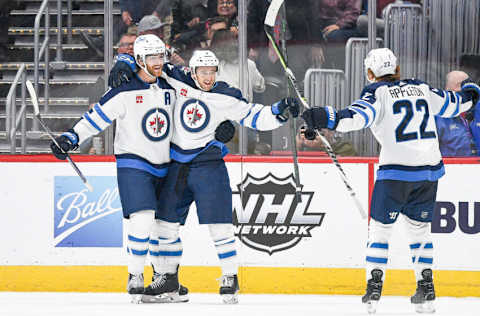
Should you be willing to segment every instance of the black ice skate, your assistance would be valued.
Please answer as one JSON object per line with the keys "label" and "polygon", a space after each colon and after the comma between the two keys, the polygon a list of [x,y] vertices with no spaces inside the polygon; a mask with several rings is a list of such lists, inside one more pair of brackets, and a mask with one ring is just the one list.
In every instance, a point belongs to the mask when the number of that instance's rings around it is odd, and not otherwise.
{"label": "black ice skate", "polygon": [[238,299],[239,285],[237,275],[224,275],[221,279],[221,286],[219,290],[219,292],[222,297],[224,303],[227,304],[236,304],[238,303]]}
{"label": "black ice skate", "polygon": [[367,285],[366,294],[362,298],[362,303],[367,303],[367,311],[369,314],[373,314],[376,312],[376,308],[381,295],[383,283],[382,279],[383,273],[380,269],[375,269],[371,271],[372,278],[368,280]]}
{"label": "black ice skate", "polygon": [[417,282],[417,287],[416,292],[411,298],[411,303],[414,304],[417,313],[434,313],[435,311],[433,304],[433,302],[435,299],[435,292],[433,282],[433,277],[431,269],[425,269],[421,272],[423,279]]}
{"label": "black ice skate", "polygon": [[129,274],[129,276],[127,284],[127,291],[131,296],[131,302],[137,304],[141,303],[143,292],[144,294],[144,279],[143,274],[133,275],[135,274]]}
{"label": "black ice skate", "polygon": [[146,288],[143,296],[142,301],[146,303],[171,303],[188,302],[188,289],[185,287],[179,284],[178,277],[178,267],[177,272],[169,274],[161,274],[154,271],[154,274],[152,278],[152,283]]}

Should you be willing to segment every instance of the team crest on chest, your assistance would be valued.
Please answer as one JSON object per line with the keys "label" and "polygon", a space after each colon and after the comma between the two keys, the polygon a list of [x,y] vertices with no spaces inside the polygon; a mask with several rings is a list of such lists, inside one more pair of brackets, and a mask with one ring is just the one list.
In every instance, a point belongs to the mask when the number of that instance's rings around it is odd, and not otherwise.
{"label": "team crest on chest", "polygon": [[170,128],[170,119],[168,113],[163,109],[159,108],[155,108],[148,111],[144,116],[142,120],[142,129],[146,137],[152,141],[160,141],[164,139],[168,136]]}
{"label": "team crest on chest", "polygon": [[208,125],[210,118],[210,113],[207,106],[201,101],[197,99],[190,99],[184,103],[181,109],[180,114],[180,118],[182,125],[187,131],[194,132],[198,132],[204,129]]}

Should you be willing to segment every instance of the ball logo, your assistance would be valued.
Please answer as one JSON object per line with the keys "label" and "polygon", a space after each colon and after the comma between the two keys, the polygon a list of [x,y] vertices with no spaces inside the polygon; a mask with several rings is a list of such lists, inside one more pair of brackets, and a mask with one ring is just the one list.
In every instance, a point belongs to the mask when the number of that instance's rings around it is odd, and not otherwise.
{"label": "ball logo", "polygon": [[55,184],[54,197],[54,243],[55,247],[122,247],[123,240],[122,236],[122,211],[116,181],[116,177],[110,176],[102,176],[88,177],[88,180],[95,189],[94,192],[89,192],[78,178],[73,176],[58,176],[54,177]]}
{"label": "ball logo", "polygon": [[[233,193],[233,217],[236,236],[248,247],[271,254],[291,248],[298,244],[302,238],[311,237],[311,230],[321,225],[325,214],[308,211],[314,192],[301,191],[302,201],[298,202],[295,196],[295,183],[293,175],[283,178],[279,178],[270,173],[262,178],[256,178],[248,173],[242,183],[238,185],[238,191]],[[240,192],[243,186],[242,195]]]}
{"label": "ball logo", "polygon": [[170,121],[168,113],[164,109],[156,108],[152,109],[146,113],[142,121],[142,128],[144,133],[146,137],[152,141],[160,141],[164,139],[168,136],[170,129]]}
{"label": "ball logo", "polygon": [[202,101],[195,99],[190,99],[184,103],[181,109],[180,116],[181,121],[182,125],[187,131],[194,132],[198,132],[204,129],[208,125],[210,118],[210,113],[207,106]]}

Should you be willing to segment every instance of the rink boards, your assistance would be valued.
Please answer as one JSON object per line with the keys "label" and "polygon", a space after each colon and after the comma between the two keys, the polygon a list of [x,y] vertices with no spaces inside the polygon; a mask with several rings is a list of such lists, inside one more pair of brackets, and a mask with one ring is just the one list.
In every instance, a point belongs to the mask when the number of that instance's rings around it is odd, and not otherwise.
{"label": "rink boards", "polygon": [[[239,277],[243,293],[361,294],[365,286],[364,262],[368,222],[361,218],[333,164],[326,158],[304,157],[300,159],[300,176],[302,187],[302,201],[298,203],[294,197],[293,168],[289,157],[244,157],[232,156],[227,159],[233,195],[234,220],[241,268]],[[96,190],[90,194],[67,163],[59,162],[49,156],[0,156],[0,192],[2,204],[0,274],[0,291],[82,291],[97,292],[124,291],[126,280],[125,234],[115,177],[116,169],[113,157],[75,157],[76,162]],[[480,177],[479,160],[465,159],[445,159],[447,175],[440,179],[435,219],[432,224],[435,277],[438,296],[480,296],[480,199],[477,181]],[[217,292],[218,288],[217,278],[221,275],[215,250],[210,240],[207,228],[199,225],[193,206],[187,222],[181,233],[184,247],[180,280],[193,292]],[[390,244],[390,258],[384,293],[395,295],[410,295],[415,288],[408,242],[400,217]],[[366,210],[374,181],[377,160],[373,158],[343,158],[341,162],[358,197]],[[151,269],[147,267],[146,280],[150,279]]]}

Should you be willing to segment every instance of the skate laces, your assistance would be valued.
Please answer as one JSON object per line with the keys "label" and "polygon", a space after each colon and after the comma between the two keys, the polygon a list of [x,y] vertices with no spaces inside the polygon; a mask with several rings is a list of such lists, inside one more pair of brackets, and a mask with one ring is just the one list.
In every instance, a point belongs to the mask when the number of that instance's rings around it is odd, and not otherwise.
{"label": "skate laces", "polygon": [[158,288],[162,286],[166,283],[167,279],[167,275],[165,274],[163,274],[155,273],[153,282],[152,282],[150,286],[154,289]]}
{"label": "skate laces", "polygon": [[143,287],[144,282],[143,278],[143,274],[136,275],[132,274],[130,274],[130,278],[128,283],[128,287],[130,288],[137,287]]}

